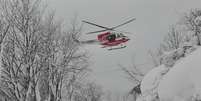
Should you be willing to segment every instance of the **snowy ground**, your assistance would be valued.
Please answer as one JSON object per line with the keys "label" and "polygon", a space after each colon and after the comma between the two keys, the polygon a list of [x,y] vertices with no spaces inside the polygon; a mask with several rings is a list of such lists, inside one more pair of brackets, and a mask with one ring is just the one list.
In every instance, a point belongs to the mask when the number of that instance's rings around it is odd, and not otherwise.
{"label": "snowy ground", "polygon": [[165,69],[164,65],[157,67],[152,70],[146,75],[142,81],[141,86],[142,94],[146,101],[152,101],[155,93],[158,93],[158,97],[160,98],[160,101],[194,101],[191,99],[196,96],[198,100],[201,89],[201,78],[200,80],[201,74],[201,67],[200,69],[201,63],[201,48],[198,48],[197,50],[191,53],[187,56],[184,58],[180,59],[180,61],[175,64],[169,71],[168,73],[164,75],[162,79],[161,79],[163,72],[167,69]]}

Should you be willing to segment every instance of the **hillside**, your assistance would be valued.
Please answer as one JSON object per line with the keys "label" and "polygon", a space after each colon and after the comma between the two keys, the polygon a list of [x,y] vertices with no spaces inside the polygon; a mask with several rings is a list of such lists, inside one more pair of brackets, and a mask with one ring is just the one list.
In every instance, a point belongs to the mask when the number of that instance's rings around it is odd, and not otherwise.
{"label": "hillside", "polygon": [[[198,97],[201,87],[201,79],[200,81],[201,73],[201,67],[200,69],[201,64],[200,59],[201,61],[201,49],[199,46],[196,50],[179,59],[178,61],[175,61],[174,66],[170,67],[163,65],[161,65],[153,69],[149,72],[146,74],[141,83],[142,97],[138,99],[138,100],[142,100],[141,98],[146,99],[146,101],[152,101],[153,99],[160,98],[160,101],[193,101],[194,98],[199,99]],[[172,52],[170,52],[169,57],[175,56],[177,55],[171,55],[176,53],[176,51]],[[172,62],[174,61],[169,58],[168,60],[172,60],[168,62]]]}

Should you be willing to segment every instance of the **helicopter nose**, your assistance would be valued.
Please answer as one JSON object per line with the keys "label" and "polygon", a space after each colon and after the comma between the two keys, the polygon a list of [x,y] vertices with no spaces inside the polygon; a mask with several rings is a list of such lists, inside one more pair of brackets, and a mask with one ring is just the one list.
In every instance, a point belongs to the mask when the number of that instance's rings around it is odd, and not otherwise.
{"label": "helicopter nose", "polygon": [[124,38],[129,39],[127,36],[123,36]]}

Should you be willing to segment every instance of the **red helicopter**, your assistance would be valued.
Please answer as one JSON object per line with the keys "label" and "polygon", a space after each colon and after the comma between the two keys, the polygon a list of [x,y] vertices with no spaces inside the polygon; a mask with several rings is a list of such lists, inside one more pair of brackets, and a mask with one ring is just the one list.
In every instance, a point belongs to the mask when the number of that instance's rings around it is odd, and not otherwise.
{"label": "red helicopter", "polygon": [[[82,44],[92,44],[96,43],[97,45],[97,43],[103,46],[102,48],[104,48],[111,47],[107,50],[111,50],[124,48],[126,47],[125,43],[129,41],[130,39],[126,36],[123,34],[127,34],[130,32],[116,31],[115,29],[127,24],[137,19],[134,18],[130,20],[129,20],[124,23],[121,24],[114,27],[112,27],[110,28],[98,25],[97,24],[86,21],[82,21],[82,22],[92,25],[105,29],[103,30],[91,32],[85,33],[88,34],[100,33],[102,34],[97,35],[97,39],[94,40],[80,41],[74,38],[75,41]],[[103,33],[101,33],[102,31]],[[116,46],[118,47],[115,47]]]}

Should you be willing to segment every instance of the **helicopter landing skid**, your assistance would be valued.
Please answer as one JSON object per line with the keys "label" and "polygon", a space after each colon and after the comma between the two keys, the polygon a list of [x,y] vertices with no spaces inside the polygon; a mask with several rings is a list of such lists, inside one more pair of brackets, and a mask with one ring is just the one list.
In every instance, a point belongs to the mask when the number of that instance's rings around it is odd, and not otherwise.
{"label": "helicopter landing skid", "polygon": [[113,48],[107,49],[110,50],[114,50],[119,49],[126,48],[126,46],[120,46],[122,47]]}

